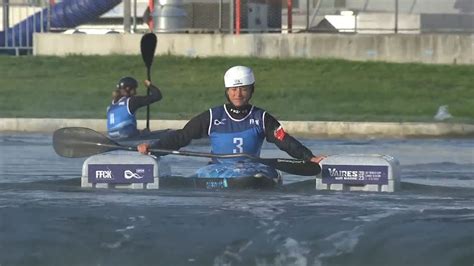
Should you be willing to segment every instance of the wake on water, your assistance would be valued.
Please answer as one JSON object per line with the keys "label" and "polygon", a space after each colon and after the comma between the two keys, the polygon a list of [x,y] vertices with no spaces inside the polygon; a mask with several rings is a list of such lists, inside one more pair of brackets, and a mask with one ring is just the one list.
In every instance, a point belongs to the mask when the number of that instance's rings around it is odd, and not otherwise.
{"label": "wake on water", "polygon": [[[1,152],[0,205],[0,265],[437,265],[474,265],[474,141],[462,139],[431,140],[304,140],[305,144],[315,151],[325,154],[360,153],[377,153],[393,155],[400,160],[402,167],[402,182],[400,191],[393,193],[323,192],[314,190],[314,180],[286,175],[284,189],[272,191],[243,190],[239,191],[173,189],[154,191],[95,190],[79,188],[79,178],[83,160],[58,158],[52,149],[50,136],[38,134],[3,135],[0,139]],[[204,160],[174,157],[163,157],[172,162],[172,174],[187,176],[204,164]],[[285,155],[269,145],[264,147],[263,157],[280,157]],[[198,145],[191,148],[202,151],[207,147]]]}

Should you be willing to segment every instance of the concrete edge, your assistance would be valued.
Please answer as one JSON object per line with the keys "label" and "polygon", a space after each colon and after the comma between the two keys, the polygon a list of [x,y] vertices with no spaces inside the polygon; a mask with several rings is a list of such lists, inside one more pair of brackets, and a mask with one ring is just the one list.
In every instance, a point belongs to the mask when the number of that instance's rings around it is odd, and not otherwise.
{"label": "concrete edge", "polygon": [[[382,137],[402,138],[411,137],[445,137],[449,136],[458,137],[470,137],[474,136],[474,124],[460,124],[440,122],[436,123],[421,123],[407,122],[403,123],[391,122],[346,122],[324,121],[281,121],[286,131],[296,136],[319,137],[335,138],[342,137],[359,137],[363,138]],[[0,132],[42,132],[47,133],[63,127],[87,127],[102,132],[106,131],[106,119],[68,119],[46,118],[0,118]],[[186,124],[187,120],[150,120],[150,128],[153,130],[168,129],[166,128],[177,129],[181,128]],[[146,120],[138,120],[138,128],[146,128]]]}

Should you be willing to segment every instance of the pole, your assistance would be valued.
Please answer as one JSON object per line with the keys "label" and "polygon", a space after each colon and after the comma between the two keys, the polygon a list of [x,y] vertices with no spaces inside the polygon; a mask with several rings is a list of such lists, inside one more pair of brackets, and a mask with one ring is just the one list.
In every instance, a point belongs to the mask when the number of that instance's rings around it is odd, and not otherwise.
{"label": "pole", "polygon": [[309,23],[310,23],[309,19],[310,9],[310,3],[309,5],[310,0],[306,0],[306,31],[309,31],[309,27],[310,27]]}
{"label": "pole", "polygon": [[[10,8],[9,10],[10,5],[9,5],[10,0],[3,0],[3,30],[5,33],[6,36],[8,34],[9,22],[10,12],[9,14]],[[7,38],[9,37],[5,36],[5,40],[9,39]]]}
{"label": "pole", "polygon": [[[52,12],[52,8],[56,3],[56,1],[54,0],[50,0],[49,2],[47,16],[48,16],[47,19],[46,32],[50,32],[51,30],[51,22]],[[42,27],[43,29],[43,26]]]}
{"label": "pole", "polygon": [[234,8],[235,0],[230,0],[229,3],[229,33],[232,34],[234,33]]}
{"label": "pole", "polygon": [[287,0],[287,13],[288,11],[287,17],[288,33],[291,33],[292,31],[292,0]]}
{"label": "pole", "polygon": [[222,18],[223,8],[222,10],[223,4],[223,0],[219,0],[219,13],[218,26],[219,32],[222,32]]}
{"label": "pole", "polygon": [[155,22],[154,11],[155,7],[154,0],[149,0],[148,3],[148,8],[150,13],[151,21],[150,19],[148,23],[150,31],[150,32],[154,32],[154,20]]}
{"label": "pole", "polygon": [[9,28],[9,0],[4,0],[3,3],[3,29],[5,36],[5,43],[3,44],[6,48],[8,46],[8,42],[9,34],[8,30]]}
{"label": "pole", "polygon": [[240,0],[236,0],[235,3],[235,34],[238,35],[240,34],[241,18],[241,2]]}
{"label": "pole", "polygon": [[399,5],[399,0],[395,0],[395,19],[394,32],[397,33],[398,33],[398,21]]}
{"label": "pole", "polygon": [[133,23],[133,33],[135,33],[137,28],[137,0],[133,0],[133,19],[132,17]]}
{"label": "pole", "polygon": [[123,20],[124,32],[129,33],[131,32],[131,0],[124,0],[123,3]]}

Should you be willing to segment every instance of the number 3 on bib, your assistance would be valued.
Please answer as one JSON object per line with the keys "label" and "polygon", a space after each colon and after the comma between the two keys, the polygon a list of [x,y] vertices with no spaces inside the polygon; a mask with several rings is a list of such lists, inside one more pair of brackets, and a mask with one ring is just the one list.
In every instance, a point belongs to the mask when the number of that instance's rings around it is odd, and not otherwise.
{"label": "number 3 on bib", "polygon": [[235,144],[235,148],[233,149],[233,153],[243,153],[243,138],[233,138],[233,143]]}

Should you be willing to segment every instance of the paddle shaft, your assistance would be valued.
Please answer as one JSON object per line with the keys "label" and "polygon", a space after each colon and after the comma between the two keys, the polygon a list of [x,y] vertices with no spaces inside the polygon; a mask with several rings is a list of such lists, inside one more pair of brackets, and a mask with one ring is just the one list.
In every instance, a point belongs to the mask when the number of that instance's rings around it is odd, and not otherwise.
{"label": "paddle shaft", "polygon": [[[186,151],[182,151],[163,149],[148,149],[152,153],[157,153],[174,155],[185,156],[195,157],[212,158],[232,158],[245,157],[257,161],[261,161],[259,160],[265,161],[266,159],[259,158],[248,154],[215,154],[200,152]],[[110,144],[96,143],[97,146],[106,147],[110,147],[111,151],[116,150],[137,151],[137,147],[127,146],[123,146],[119,144]],[[274,159],[269,159],[272,160]]]}
{"label": "paddle shaft", "polygon": [[[150,128],[150,104],[147,105],[146,114],[146,127],[149,132]],[[151,83],[151,67],[149,66],[147,66],[147,78]],[[150,94],[150,89],[151,88],[147,87],[147,96],[151,95]]]}
{"label": "paddle shaft", "polygon": [[[287,159],[273,158],[261,158],[257,157],[247,154],[215,154],[200,152],[186,151],[182,151],[162,149],[148,149],[152,153],[159,153],[168,155],[188,156],[192,157],[215,158],[227,159],[230,158],[240,158],[244,157],[256,162],[275,168],[282,171],[298,175],[310,176],[314,176],[319,174],[320,169],[319,165],[304,161],[304,160]],[[115,150],[137,151],[136,147],[127,146],[123,146],[117,143],[110,144],[96,143],[97,146],[106,147],[111,147],[110,151]]]}
{"label": "paddle shaft", "polygon": [[[112,140],[106,136],[89,128],[74,127],[62,128],[55,131],[53,135],[53,146],[57,154],[70,158],[79,158],[112,151],[116,150],[137,151],[137,147],[133,146],[124,146]],[[174,155],[187,156],[211,158],[246,158],[252,161],[260,163],[288,173],[306,176],[314,176],[320,173],[321,169],[318,164],[302,160],[292,159],[268,158],[261,158],[248,154],[216,154],[200,152],[171,150],[163,149],[150,149],[149,151],[153,153],[158,153],[163,155],[170,154]]]}
{"label": "paddle shaft", "polygon": [[[259,158],[252,156],[248,154],[213,154],[200,152],[186,151],[182,151],[163,149],[149,149],[149,152],[154,153],[168,154],[184,156],[200,157],[209,158],[227,158],[246,157],[250,159],[258,160]],[[118,150],[135,151],[139,150],[135,147],[131,146],[124,146],[117,143],[109,144],[99,142],[94,144],[101,147],[108,147],[111,149],[108,151]]]}

